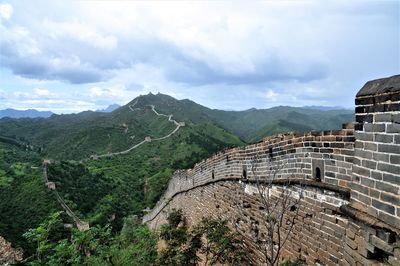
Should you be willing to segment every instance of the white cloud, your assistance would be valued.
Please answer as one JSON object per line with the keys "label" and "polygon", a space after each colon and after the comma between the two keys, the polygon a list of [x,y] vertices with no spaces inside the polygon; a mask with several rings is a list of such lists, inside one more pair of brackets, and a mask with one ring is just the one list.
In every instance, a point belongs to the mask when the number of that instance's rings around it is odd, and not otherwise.
{"label": "white cloud", "polygon": [[2,18],[6,20],[9,20],[11,17],[13,12],[13,8],[12,5],[5,3],[7,4],[0,4],[0,18]]}
{"label": "white cloud", "polygon": [[116,37],[109,35],[103,35],[97,32],[96,28],[83,23],[76,20],[63,22],[57,22],[46,19],[43,24],[44,29],[48,32],[49,37],[54,40],[61,40],[65,41],[76,40],[85,44],[91,46],[107,49],[116,49],[118,41]]}
{"label": "white cloud", "polygon": [[37,97],[49,97],[54,95],[51,93],[50,92],[48,89],[42,88],[36,88],[35,87],[34,92]]}
{"label": "white cloud", "polygon": [[130,90],[125,87],[125,85],[113,85],[109,87],[101,87],[95,86],[90,88],[89,93],[89,94],[92,99],[99,99],[103,100],[106,99],[110,101],[119,102],[124,101],[128,101],[132,100],[135,96],[139,95],[137,91],[133,90]]}
{"label": "white cloud", "polygon": [[270,88],[265,94],[266,99],[270,101],[276,101],[278,96],[278,94],[272,90]]}
{"label": "white cloud", "polygon": [[66,98],[79,99],[73,92],[79,90],[83,100],[92,103],[125,103],[139,94],[158,91],[182,98],[199,99],[201,103],[218,108],[242,109],[252,107],[263,107],[267,104],[287,104],[296,105],[311,104],[352,105],[355,92],[366,80],[399,73],[399,2],[383,1],[376,2],[354,1],[302,1],[230,2],[184,2],[86,1],[16,1],[0,15],[0,64],[2,68],[24,78],[7,88],[1,87],[10,92],[24,84],[25,88],[46,87],[50,93],[57,86],[64,88]]}

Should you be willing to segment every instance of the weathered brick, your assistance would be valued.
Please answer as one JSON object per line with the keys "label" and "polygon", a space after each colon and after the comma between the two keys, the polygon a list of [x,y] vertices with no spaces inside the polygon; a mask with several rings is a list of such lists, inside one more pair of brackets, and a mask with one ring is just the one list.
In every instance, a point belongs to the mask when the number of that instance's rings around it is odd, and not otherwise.
{"label": "weathered brick", "polygon": [[372,151],[377,151],[377,149],[378,145],[374,143],[368,142],[367,141],[364,145],[364,149]]}
{"label": "weathered brick", "polygon": [[400,154],[400,147],[399,145],[391,144],[379,144],[378,148],[378,152],[382,152],[391,153]]}
{"label": "weathered brick", "polygon": [[375,171],[371,171],[371,178],[378,180],[382,180],[383,176],[384,175],[380,172]]}
{"label": "weathered brick", "polygon": [[353,173],[356,173],[362,176],[370,176],[371,170],[366,168],[357,166],[355,166],[357,165],[353,166]]}
{"label": "weathered brick", "polygon": [[374,124],[370,123],[372,124],[365,124],[364,127],[365,132],[385,132],[386,126],[385,124]]}
{"label": "weathered brick", "polygon": [[370,151],[363,150],[357,149],[355,149],[355,156],[367,159],[372,159],[373,157],[373,153]]}
{"label": "weathered brick", "polygon": [[400,133],[400,124],[387,124],[386,128],[386,132],[389,133]]}
{"label": "weathered brick", "polygon": [[361,184],[369,187],[375,187],[375,181],[369,178],[367,178],[361,177],[360,182],[361,180]]}
{"label": "weathered brick", "polygon": [[395,210],[394,206],[377,200],[373,199],[372,200],[372,206],[373,206],[378,209],[393,215],[395,214]]}
{"label": "weathered brick", "polygon": [[392,255],[393,255],[394,250],[393,246],[390,245],[386,243],[385,242],[374,235],[371,235],[370,240],[371,244]]}
{"label": "weathered brick", "polygon": [[378,163],[378,167],[377,168],[378,170],[390,173],[397,175],[399,175],[400,173],[400,166],[398,165],[389,164],[383,163]]}
{"label": "weathered brick", "polygon": [[395,205],[400,205],[400,195],[394,196],[395,195],[385,193],[381,193],[381,200],[389,203]]}
{"label": "weathered brick", "polygon": [[374,114],[374,122],[392,122],[392,114],[388,113],[385,113],[381,114]]}
{"label": "weathered brick", "polygon": [[400,219],[394,216],[388,214],[384,212],[379,212],[379,213],[378,217],[382,220],[391,225],[395,227],[400,228]]}
{"label": "weathered brick", "polygon": [[376,142],[389,143],[393,143],[394,137],[393,135],[385,134],[375,134],[374,137],[375,135],[375,140]]}
{"label": "weathered brick", "polygon": [[374,136],[373,133],[357,132],[355,134],[355,138],[360,141],[373,141]]}
{"label": "weathered brick", "polygon": [[384,191],[390,193],[394,194],[398,194],[399,192],[399,187],[397,187],[393,185],[378,181],[376,181],[376,189]]}
{"label": "weathered brick", "polygon": [[389,154],[379,153],[373,153],[373,160],[385,162],[389,162],[390,156]]}
{"label": "weathered brick", "polygon": [[362,162],[362,166],[370,169],[376,169],[377,165],[377,162],[369,160],[363,160]]}
{"label": "weathered brick", "polygon": [[392,164],[396,164],[400,165],[400,155],[390,155],[390,163]]}
{"label": "weathered brick", "polygon": [[370,194],[369,193],[369,191],[368,187],[363,186],[356,183],[350,183],[350,188],[355,191],[357,191],[366,195]]}

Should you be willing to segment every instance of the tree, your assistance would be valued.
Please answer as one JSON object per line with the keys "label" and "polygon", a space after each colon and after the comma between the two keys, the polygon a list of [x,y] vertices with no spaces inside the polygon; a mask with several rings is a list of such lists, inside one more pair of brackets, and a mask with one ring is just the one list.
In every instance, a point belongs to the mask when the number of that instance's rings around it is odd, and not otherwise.
{"label": "tree", "polygon": [[49,254],[51,254],[55,244],[50,241],[49,238],[53,230],[60,224],[61,220],[60,215],[61,217],[61,212],[57,212],[52,214],[43,222],[36,228],[30,229],[23,235],[29,242],[36,243],[36,254],[30,259],[36,260],[39,264],[43,264]]}
{"label": "tree", "polygon": [[162,226],[160,232],[160,238],[164,240],[166,247],[159,253],[159,265],[213,265],[219,264],[238,265],[243,265],[245,257],[239,236],[231,231],[227,225],[227,221],[218,219],[205,218],[190,230],[187,227],[181,210],[173,210],[168,216],[168,223]]}
{"label": "tree", "polygon": [[[265,158],[260,158],[258,155],[251,158],[250,163],[252,176],[250,180],[255,184],[255,191],[260,200],[261,204],[260,211],[263,212],[265,219],[257,222],[254,229],[256,240],[259,248],[264,255],[265,264],[274,266],[279,264],[284,247],[294,228],[296,218],[298,217],[303,188],[302,182],[298,182],[299,186],[295,188],[293,187],[292,178],[278,178],[286,166],[282,161],[274,160],[271,154]],[[262,177],[260,173],[261,163],[264,169],[269,169],[268,174]]]}

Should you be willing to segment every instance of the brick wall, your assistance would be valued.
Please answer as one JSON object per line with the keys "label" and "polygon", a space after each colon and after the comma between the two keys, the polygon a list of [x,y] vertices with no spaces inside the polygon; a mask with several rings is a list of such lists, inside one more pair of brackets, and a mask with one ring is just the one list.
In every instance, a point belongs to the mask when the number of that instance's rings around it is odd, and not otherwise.
{"label": "brick wall", "polygon": [[[284,250],[284,258],[299,258],[308,264],[337,265],[377,265],[381,264],[400,265],[400,259],[400,208],[399,204],[400,174],[400,134],[399,130],[400,76],[368,82],[356,96],[356,125],[344,125],[342,130],[315,132],[301,134],[289,133],[266,138],[261,142],[241,148],[229,149],[195,165],[193,169],[177,171],[171,179],[167,191],[151,212],[144,216],[143,221],[155,228],[165,222],[166,215],[171,208],[182,209],[190,224],[196,224],[204,215],[229,219],[230,226],[242,234],[244,238],[244,244],[252,255],[257,264],[263,264],[260,248],[256,240],[255,234],[261,233],[263,220],[259,197],[253,191],[255,178],[269,179],[277,167],[281,168],[276,176],[277,180],[302,180],[308,182],[301,202],[300,215],[296,219],[296,227]],[[277,191],[283,187],[278,182],[274,187]],[[288,189],[295,189],[298,183],[294,182]]]}
{"label": "brick wall", "polygon": [[360,91],[357,95],[355,100],[356,108],[356,137],[353,170],[353,180],[351,185],[353,205],[358,208],[400,229],[400,87],[400,77],[396,76],[388,79],[382,79],[368,82]]}

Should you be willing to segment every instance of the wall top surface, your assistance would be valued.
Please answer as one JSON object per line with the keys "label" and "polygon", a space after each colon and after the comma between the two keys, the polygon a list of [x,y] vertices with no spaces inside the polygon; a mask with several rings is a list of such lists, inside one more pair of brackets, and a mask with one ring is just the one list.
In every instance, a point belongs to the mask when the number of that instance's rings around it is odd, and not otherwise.
{"label": "wall top surface", "polygon": [[357,94],[356,97],[366,96],[371,95],[386,93],[400,92],[400,75],[393,75],[395,76],[368,81],[361,89]]}

